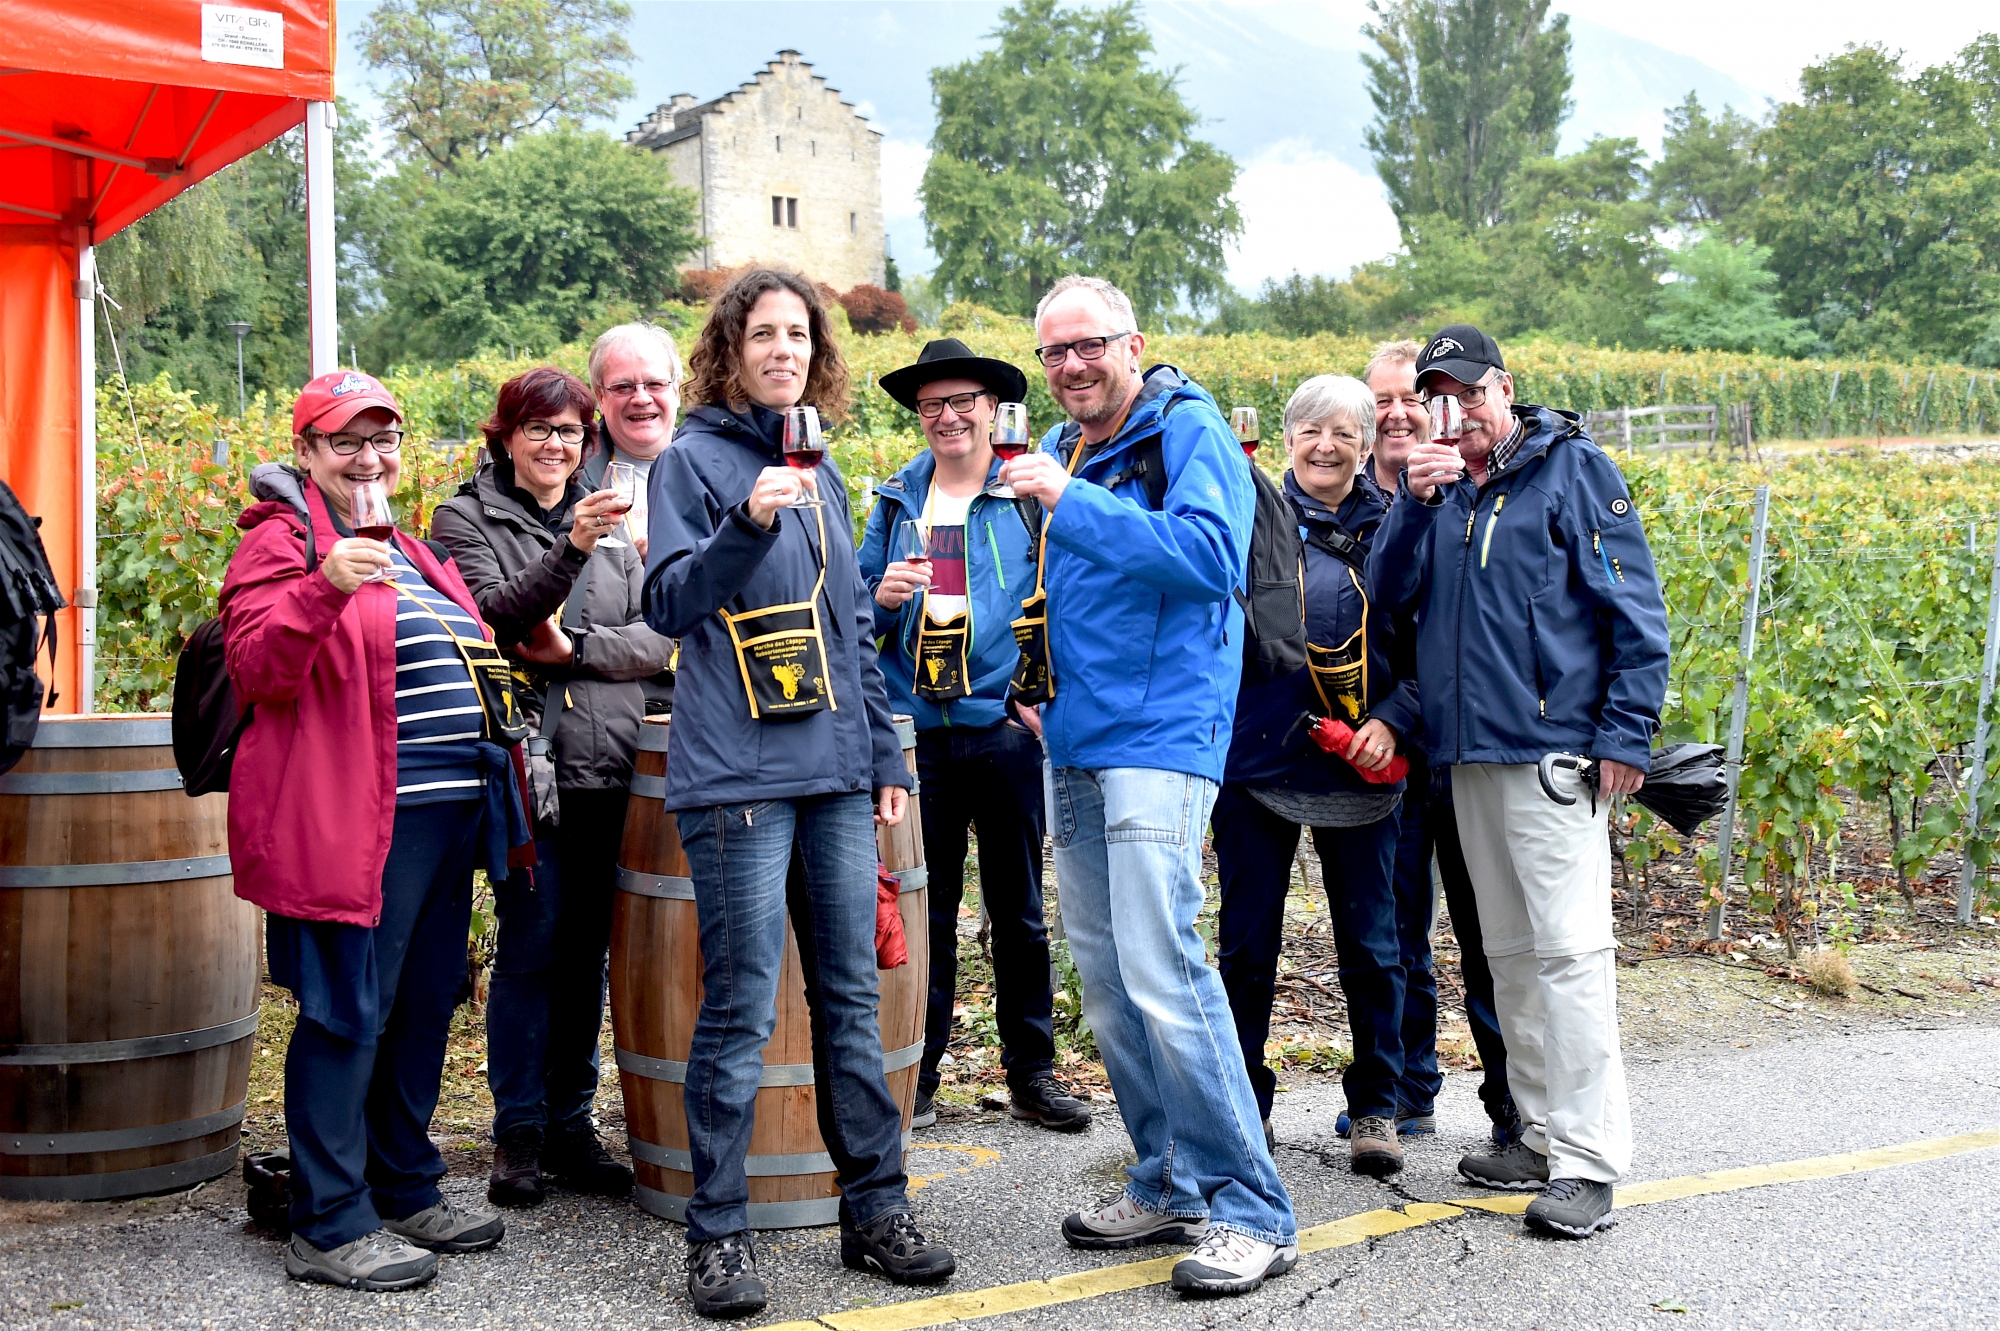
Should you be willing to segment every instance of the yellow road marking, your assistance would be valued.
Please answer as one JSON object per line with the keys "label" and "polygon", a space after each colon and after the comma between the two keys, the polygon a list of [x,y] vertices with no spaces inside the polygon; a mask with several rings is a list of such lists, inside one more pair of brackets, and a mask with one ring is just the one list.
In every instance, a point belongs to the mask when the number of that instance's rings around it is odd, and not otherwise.
{"label": "yellow road marking", "polygon": [[[756,1331],[913,1331],[1165,1284],[1182,1253],[1171,1256],[1031,1281],[822,1315],[818,1318],[767,1325]],[[1660,1180],[1617,1189],[1616,1206],[1623,1208],[1765,1186],[1846,1175],[2000,1147],[2000,1130],[1988,1130],[1869,1150]],[[1411,1203],[1401,1209],[1370,1210],[1300,1231],[1301,1254],[1340,1248],[1461,1216],[1467,1209],[1508,1216],[1526,1211],[1532,1193],[1454,1198],[1447,1203]],[[980,1158],[957,1174],[991,1162]],[[973,1154],[985,1148],[945,1147]]]}
{"label": "yellow road marking", "polygon": [[956,1152],[970,1157],[970,1163],[956,1168],[948,1168],[909,1176],[907,1186],[910,1191],[917,1191],[942,1178],[964,1174],[995,1163],[1001,1158],[998,1151],[987,1147],[936,1143],[921,1143],[910,1146],[911,1151],[928,1150]]}

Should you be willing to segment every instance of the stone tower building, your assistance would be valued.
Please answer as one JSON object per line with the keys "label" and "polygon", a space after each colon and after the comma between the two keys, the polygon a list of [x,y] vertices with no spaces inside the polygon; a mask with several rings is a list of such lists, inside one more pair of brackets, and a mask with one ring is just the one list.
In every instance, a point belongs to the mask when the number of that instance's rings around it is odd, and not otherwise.
{"label": "stone tower building", "polygon": [[759,262],[784,264],[843,291],[861,283],[882,284],[885,274],[885,242],[881,195],[881,135],[794,51],[786,49],[750,82],[701,104],[690,94],[677,94],[627,135],[629,142],[667,155],[676,182],[699,193],[701,245],[687,266],[714,269]]}

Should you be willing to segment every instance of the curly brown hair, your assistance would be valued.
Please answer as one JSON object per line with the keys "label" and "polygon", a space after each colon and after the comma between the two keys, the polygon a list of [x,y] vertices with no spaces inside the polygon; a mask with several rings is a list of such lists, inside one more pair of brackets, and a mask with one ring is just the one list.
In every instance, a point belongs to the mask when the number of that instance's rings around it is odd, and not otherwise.
{"label": "curly brown hair", "polygon": [[812,350],[802,404],[813,406],[829,423],[844,419],[850,403],[849,373],[834,338],[825,300],[813,283],[798,273],[784,269],[757,268],[739,274],[716,299],[710,315],[689,357],[685,396],[687,404],[741,407],[748,397],[743,380],[740,350],[750,311],[766,292],[785,291],[797,296],[806,306]]}

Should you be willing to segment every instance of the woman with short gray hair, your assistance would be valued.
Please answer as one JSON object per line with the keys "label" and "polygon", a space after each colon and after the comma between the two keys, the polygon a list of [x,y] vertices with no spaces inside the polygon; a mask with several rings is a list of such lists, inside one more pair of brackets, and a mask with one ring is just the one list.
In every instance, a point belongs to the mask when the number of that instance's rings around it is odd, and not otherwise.
{"label": "woman with short gray hair", "polygon": [[[1291,866],[1303,828],[1310,826],[1322,868],[1355,1051],[1345,1078],[1353,1171],[1380,1177],[1402,1169],[1399,1135],[1422,1129],[1400,1123],[1396,1089],[1402,1074],[1401,1024],[1405,981],[1392,881],[1402,783],[1383,778],[1419,714],[1413,682],[1395,677],[1391,622],[1370,607],[1363,574],[1369,542],[1389,503],[1360,465],[1375,436],[1374,395],[1350,376],[1319,375],[1298,386],[1283,411],[1284,439],[1291,463],[1282,483],[1305,537],[1303,593],[1308,657],[1306,667],[1273,681],[1244,676],[1224,782],[1213,809],[1212,830],[1220,877],[1219,966],[1268,1138],[1275,1078],[1264,1061]],[[1342,754],[1323,753],[1302,734],[1305,714],[1339,720],[1356,732]]]}

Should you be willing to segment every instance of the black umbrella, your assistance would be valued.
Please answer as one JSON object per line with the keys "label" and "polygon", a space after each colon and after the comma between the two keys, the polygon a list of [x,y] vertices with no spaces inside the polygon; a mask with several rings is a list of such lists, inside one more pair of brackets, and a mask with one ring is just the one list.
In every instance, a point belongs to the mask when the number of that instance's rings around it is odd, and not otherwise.
{"label": "black umbrella", "polygon": [[[1700,825],[1721,812],[1727,797],[1721,745],[1684,743],[1667,746],[1651,755],[1650,768],[1642,787],[1630,797],[1663,819],[1684,836],[1692,836]],[[1592,794],[1594,811],[1597,787],[1597,760],[1576,755],[1553,752],[1542,759],[1537,770],[1546,796],[1562,806],[1574,805],[1576,796],[1557,790],[1552,779],[1556,767],[1577,771]]]}

